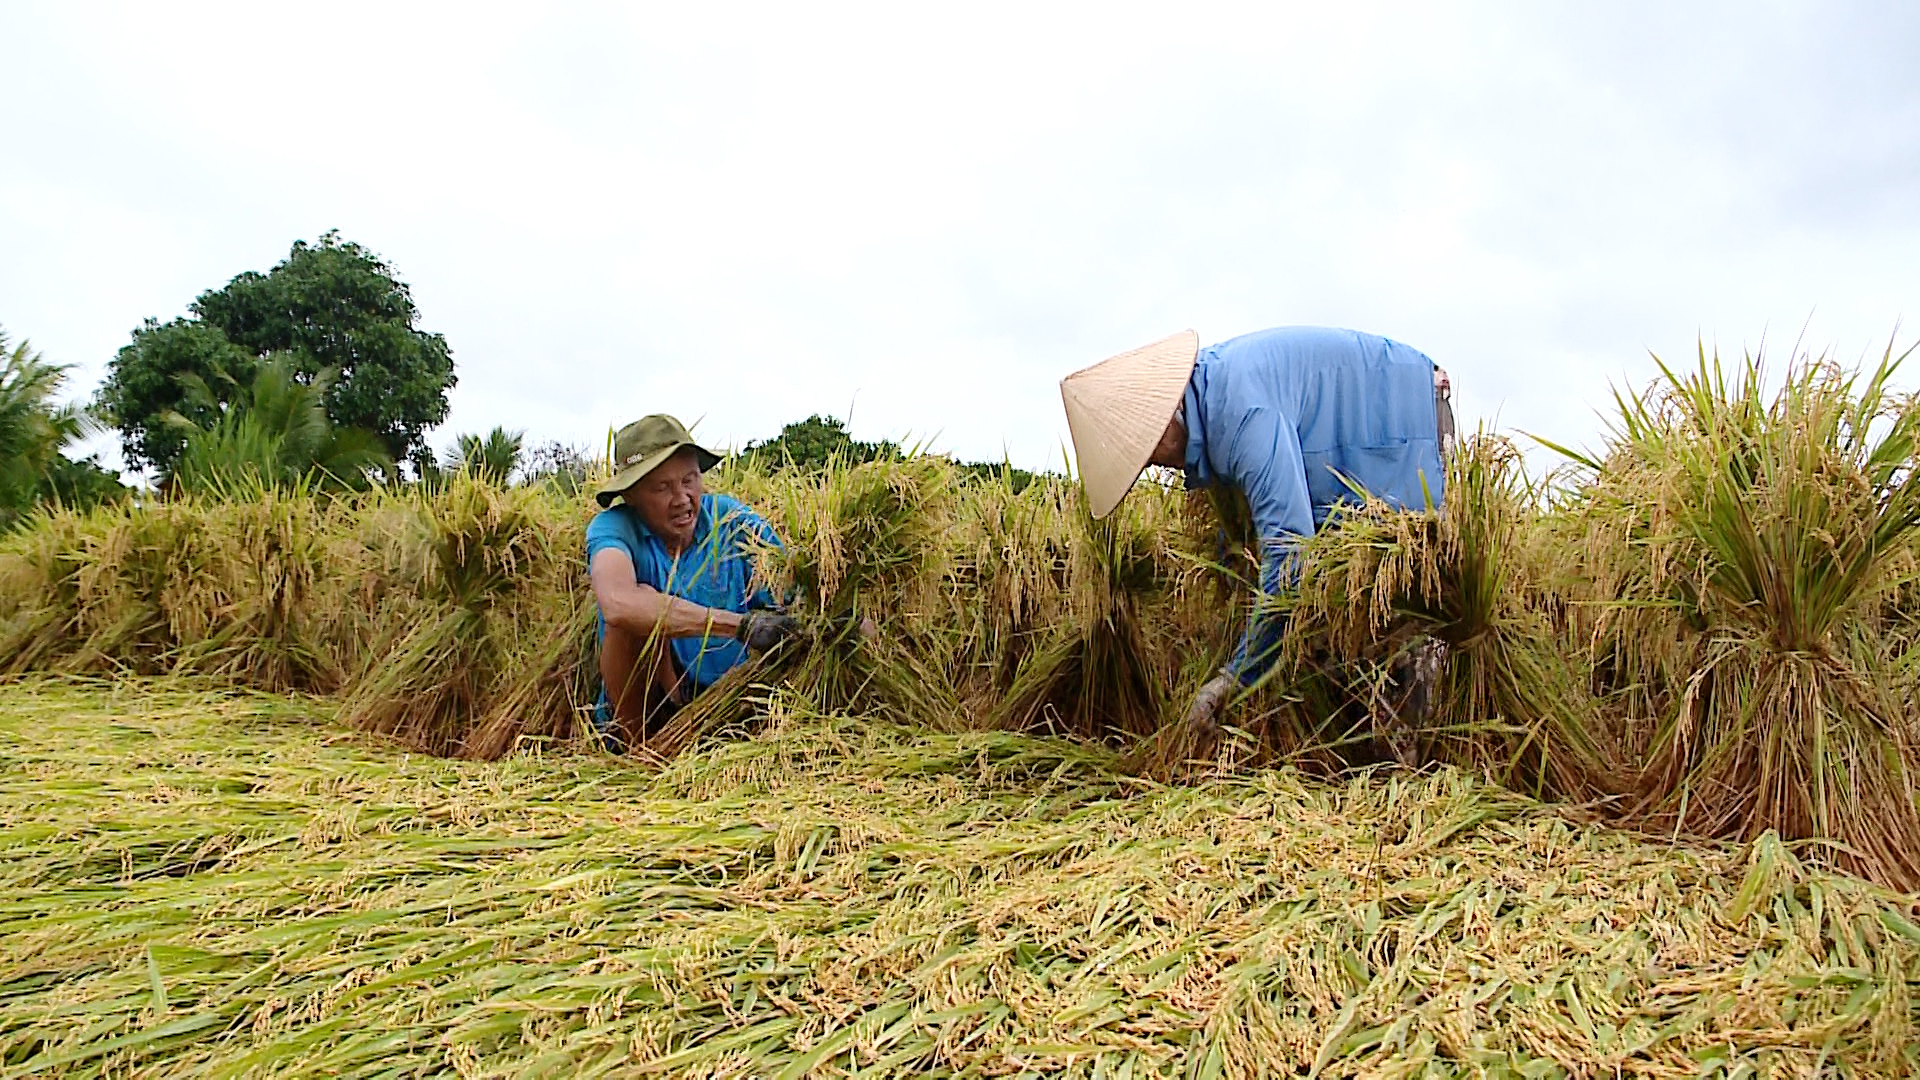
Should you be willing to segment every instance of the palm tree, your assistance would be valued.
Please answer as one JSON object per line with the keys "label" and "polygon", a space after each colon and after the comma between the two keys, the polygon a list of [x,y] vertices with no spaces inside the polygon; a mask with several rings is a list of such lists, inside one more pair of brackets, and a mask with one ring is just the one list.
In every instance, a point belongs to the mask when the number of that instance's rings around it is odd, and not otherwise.
{"label": "palm tree", "polygon": [[524,431],[509,432],[502,427],[497,426],[484,437],[473,434],[464,434],[457,437],[454,454],[456,469],[468,472],[495,484],[505,484],[519,466],[524,437]]}
{"label": "palm tree", "polygon": [[0,517],[9,518],[31,506],[57,462],[62,448],[95,431],[95,425],[77,405],[55,405],[53,399],[65,382],[68,366],[47,363],[25,340],[10,348],[8,336],[0,329]]}
{"label": "palm tree", "polygon": [[326,416],[325,395],[337,376],[331,369],[323,370],[308,383],[300,382],[292,357],[274,353],[259,365],[250,384],[221,406],[203,381],[188,375],[181,380],[191,398],[213,405],[220,417],[209,427],[201,428],[175,412],[167,421],[187,428],[186,444],[169,477],[175,485],[193,490],[224,492],[237,482],[279,487],[311,482],[325,488],[364,487],[373,473],[387,470],[392,464],[377,436],[356,428],[335,428]]}

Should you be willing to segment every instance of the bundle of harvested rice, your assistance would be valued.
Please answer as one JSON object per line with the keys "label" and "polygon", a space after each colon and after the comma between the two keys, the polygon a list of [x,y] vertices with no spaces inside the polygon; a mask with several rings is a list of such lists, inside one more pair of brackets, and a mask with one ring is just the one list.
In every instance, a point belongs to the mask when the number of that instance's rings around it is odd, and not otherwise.
{"label": "bundle of harvested rice", "polygon": [[1623,397],[1621,427],[1608,458],[1598,462],[1584,500],[1606,535],[1623,538],[1592,559],[1618,591],[1600,606],[1625,610],[1601,641],[1616,678],[1651,716],[1640,813],[1661,826],[1745,840],[1773,830],[1791,840],[1821,840],[1839,864],[1903,888],[1920,888],[1920,748],[1914,741],[1912,672],[1889,660],[1886,639],[1913,619],[1888,603],[1909,580],[1920,541],[1920,476],[1912,466],[1920,444],[1920,405],[1888,387],[1899,360],[1889,350],[1875,369],[1858,376],[1817,361],[1799,361],[1769,400],[1759,359],[1750,356],[1730,372],[1702,350],[1696,370],[1682,374],[1663,366],[1664,380],[1644,395]]}
{"label": "bundle of harvested rice", "polygon": [[1096,521],[1087,513],[1084,498],[1075,498],[1065,516],[1073,542],[1068,581],[1066,618],[1050,630],[1050,640],[1023,658],[992,723],[996,727],[1126,743],[1150,737],[1162,724],[1162,686],[1141,633],[1141,609],[1148,596],[1162,587],[1158,572],[1166,537],[1147,500],[1125,502],[1106,518]]}
{"label": "bundle of harvested rice", "polygon": [[[1508,442],[1481,434],[1451,456],[1444,508],[1437,512],[1396,511],[1377,502],[1337,510],[1322,529],[1302,546],[1299,588],[1278,599],[1289,624],[1276,677],[1316,687],[1320,694],[1293,697],[1315,703],[1305,722],[1334,720],[1333,745],[1356,743],[1363,733],[1394,722],[1423,721],[1411,734],[1423,758],[1474,768],[1510,786],[1542,796],[1584,798],[1619,788],[1618,769],[1595,737],[1602,725],[1584,673],[1564,646],[1549,613],[1555,600],[1545,593],[1531,559],[1530,531],[1538,527],[1537,498]],[[1390,685],[1393,668],[1430,639],[1441,643],[1434,699],[1421,717],[1404,711],[1406,687]],[[1344,689],[1343,707],[1328,687]]]}
{"label": "bundle of harvested rice", "polygon": [[[538,505],[543,497],[536,489],[502,490],[464,472],[451,478],[406,517],[413,539],[405,548],[420,558],[412,573],[423,603],[412,608],[412,618],[393,623],[345,694],[343,716],[354,726],[394,736],[433,753],[499,752],[502,732],[487,732],[481,745],[468,746],[494,709],[503,686],[520,688],[512,697],[520,705],[554,704],[550,695],[528,694],[526,680],[540,681],[562,660],[578,661],[579,607],[546,613],[563,621],[557,636],[523,619],[515,601],[551,585],[540,573],[562,556],[550,548],[551,535],[540,527]],[[531,632],[542,663],[527,668],[514,643]],[[548,733],[566,735],[574,702],[542,725]],[[516,674],[514,660],[524,663]]]}

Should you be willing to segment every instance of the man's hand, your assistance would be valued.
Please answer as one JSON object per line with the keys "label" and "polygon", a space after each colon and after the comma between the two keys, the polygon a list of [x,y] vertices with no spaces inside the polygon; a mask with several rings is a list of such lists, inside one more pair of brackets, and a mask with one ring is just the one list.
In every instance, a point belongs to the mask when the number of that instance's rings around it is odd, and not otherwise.
{"label": "man's hand", "polygon": [[1239,688],[1239,680],[1233,674],[1223,671],[1204,684],[1195,695],[1186,716],[1187,731],[1197,736],[1210,739],[1218,735],[1217,717],[1230,695]]}
{"label": "man's hand", "polygon": [[742,615],[734,637],[752,651],[764,651],[770,649],[798,632],[799,624],[797,620],[783,613],[766,610],[752,610]]}

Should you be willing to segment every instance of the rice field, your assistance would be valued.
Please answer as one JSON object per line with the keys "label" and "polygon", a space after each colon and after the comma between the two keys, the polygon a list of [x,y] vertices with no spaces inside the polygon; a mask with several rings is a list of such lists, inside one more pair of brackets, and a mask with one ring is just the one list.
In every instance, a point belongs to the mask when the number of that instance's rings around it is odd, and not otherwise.
{"label": "rice field", "polygon": [[996,730],[941,732],[773,695],[748,730],[700,742],[664,765],[610,757],[564,739],[525,739],[499,762],[455,761],[339,724],[337,700],[168,678],[103,681],[25,675],[0,691],[0,1075],[497,1075],[1254,1077],[1910,1076],[1920,1072],[1915,1003],[1920,937],[1903,898],[1802,861],[1807,849],[1765,833],[1748,844],[1662,841],[1589,823],[1579,808],[1547,807],[1450,767],[1313,778],[1293,768],[1245,767],[1172,785],[1132,776],[1103,745]]}

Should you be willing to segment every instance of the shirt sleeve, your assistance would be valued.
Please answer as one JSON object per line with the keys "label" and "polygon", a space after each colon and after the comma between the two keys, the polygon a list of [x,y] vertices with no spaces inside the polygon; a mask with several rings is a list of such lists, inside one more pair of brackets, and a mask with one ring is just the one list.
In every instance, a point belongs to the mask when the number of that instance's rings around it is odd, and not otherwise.
{"label": "shirt sleeve", "polygon": [[636,538],[631,528],[622,516],[626,512],[617,507],[598,512],[589,523],[586,533],[586,559],[590,570],[593,559],[603,550],[618,550],[628,555],[635,567],[637,581],[660,589],[659,583],[646,580],[644,562],[636,548]]}
{"label": "shirt sleeve", "polygon": [[1299,542],[1314,533],[1313,513],[1297,426],[1281,412],[1269,407],[1249,407],[1231,438],[1222,473],[1245,493],[1260,553],[1260,597],[1256,599],[1248,626],[1226,670],[1251,685],[1272,666],[1285,621],[1274,614],[1270,598],[1297,581]]}

